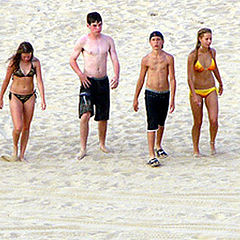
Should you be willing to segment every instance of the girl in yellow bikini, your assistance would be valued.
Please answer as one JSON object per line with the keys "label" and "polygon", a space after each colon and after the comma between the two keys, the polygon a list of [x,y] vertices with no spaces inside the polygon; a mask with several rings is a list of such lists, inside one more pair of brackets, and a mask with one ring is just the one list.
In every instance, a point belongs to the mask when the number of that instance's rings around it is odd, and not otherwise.
{"label": "girl in yellow bikini", "polygon": [[[215,139],[217,134],[218,128],[218,98],[217,94],[221,95],[223,91],[223,86],[221,78],[216,61],[216,52],[214,48],[210,48],[212,41],[212,31],[207,28],[203,28],[198,31],[197,39],[197,43],[195,49],[189,54],[188,59],[188,83],[190,90],[190,102],[193,115],[194,124],[192,128],[192,132],[193,150],[194,156],[200,157],[199,145],[200,133],[202,123],[203,113],[203,99],[205,103],[208,113],[210,125],[210,143],[211,153],[214,154],[216,153],[215,146]],[[219,89],[216,89],[214,75],[217,80],[219,84]]]}

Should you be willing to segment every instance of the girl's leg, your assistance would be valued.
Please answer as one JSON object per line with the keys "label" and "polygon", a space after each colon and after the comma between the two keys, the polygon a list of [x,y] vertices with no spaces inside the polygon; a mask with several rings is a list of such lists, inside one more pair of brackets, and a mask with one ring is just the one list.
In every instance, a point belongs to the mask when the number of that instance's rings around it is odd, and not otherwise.
{"label": "girl's leg", "polygon": [[24,103],[23,108],[23,126],[21,140],[20,152],[20,156],[19,156],[21,161],[25,160],[24,159],[24,155],[28,141],[29,137],[29,131],[33,115],[34,111],[35,103],[35,95],[33,95],[29,100]]}
{"label": "girl's leg", "polygon": [[12,116],[13,128],[12,134],[13,138],[13,154],[14,158],[17,158],[18,156],[18,143],[20,135],[22,131],[23,123],[23,105],[21,101],[19,101],[12,93],[11,99],[9,104],[10,108],[11,116]]}
{"label": "girl's leg", "polygon": [[212,154],[214,154],[216,153],[215,146],[215,141],[218,129],[218,99],[216,91],[215,91],[211,93],[206,97],[206,106],[208,111],[208,115],[210,124],[210,146]]}
{"label": "girl's leg", "polygon": [[201,105],[199,106],[193,101],[193,97],[191,95],[190,98],[190,103],[192,111],[194,124],[193,123],[192,132],[193,150],[194,155],[199,156],[200,153],[199,148],[200,130],[201,130],[203,114],[203,101],[202,97],[198,95],[197,97],[198,97],[201,102]]}

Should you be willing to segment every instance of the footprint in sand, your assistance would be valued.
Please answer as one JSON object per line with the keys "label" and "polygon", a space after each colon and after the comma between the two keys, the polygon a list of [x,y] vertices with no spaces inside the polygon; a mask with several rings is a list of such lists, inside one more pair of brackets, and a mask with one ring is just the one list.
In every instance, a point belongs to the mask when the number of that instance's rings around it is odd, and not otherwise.
{"label": "footprint in sand", "polygon": [[2,155],[0,158],[1,161],[14,162],[18,161],[18,159],[16,157],[12,156],[10,156]]}

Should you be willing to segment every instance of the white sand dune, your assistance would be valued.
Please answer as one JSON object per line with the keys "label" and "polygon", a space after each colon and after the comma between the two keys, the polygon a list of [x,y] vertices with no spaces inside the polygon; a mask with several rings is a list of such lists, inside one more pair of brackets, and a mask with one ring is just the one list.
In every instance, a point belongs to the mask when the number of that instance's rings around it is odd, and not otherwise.
{"label": "white sand dune", "polygon": [[[40,111],[40,95],[38,100],[32,125],[30,139],[26,155],[30,163],[10,162],[0,161],[0,239],[48,240],[53,239],[75,240],[80,239],[129,239],[133,240],[148,239],[210,239],[227,240],[240,239],[240,148],[240,109],[239,105],[240,85],[239,80],[240,24],[240,2],[219,0],[185,1],[118,0],[114,1],[100,0],[96,1],[58,0],[26,1],[0,0],[0,34],[1,38],[0,51],[0,62],[1,84],[5,75],[7,59],[23,40],[31,41],[35,49],[35,54],[41,61],[47,100],[47,111]],[[100,11],[104,21],[103,32],[114,37],[121,65],[121,80],[119,87],[111,93],[111,118],[109,122],[107,144],[114,152],[107,155],[98,150],[97,125],[92,119],[88,147],[88,155],[80,162],[75,159],[79,149],[79,134],[78,103],[79,81],[69,65],[69,58],[77,38],[88,31],[86,24],[86,14],[91,11]],[[164,141],[164,146],[170,157],[164,161],[164,167],[156,169],[149,168],[145,163],[148,157],[143,91],[140,96],[140,109],[138,113],[133,112],[132,103],[136,82],[139,74],[141,58],[149,52],[148,36],[154,30],[160,30],[165,36],[164,49],[174,55],[177,81],[176,112],[168,116]],[[200,145],[205,157],[198,159],[192,159],[191,127],[192,119],[188,98],[188,87],[186,79],[186,66],[188,53],[195,47],[197,30],[203,27],[210,27],[213,31],[213,46],[217,51],[217,59],[224,86],[224,94],[220,97],[219,130],[217,141],[218,154],[214,157],[210,156],[207,113],[205,109]],[[8,95],[6,92],[4,109],[0,111],[0,155],[11,155],[12,145],[11,133],[12,125],[9,113]],[[112,76],[112,66],[109,62],[109,77]]]}

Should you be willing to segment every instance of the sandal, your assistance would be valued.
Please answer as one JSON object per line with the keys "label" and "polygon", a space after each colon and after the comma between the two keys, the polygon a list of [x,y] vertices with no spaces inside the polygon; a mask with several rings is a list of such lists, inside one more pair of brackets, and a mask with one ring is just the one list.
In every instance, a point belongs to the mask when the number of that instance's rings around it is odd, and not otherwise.
{"label": "sandal", "polygon": [[158,159],[157,158],[153,158],[149,160],[147,164],[151,166],[152,167],[157,167],[162,166]]}
{"label": "sandal", "polygon": [[169,156],[168,155],[163,149],[160,149],[156,150],[156,152],[157,156],[161,158],[165,158]]}

